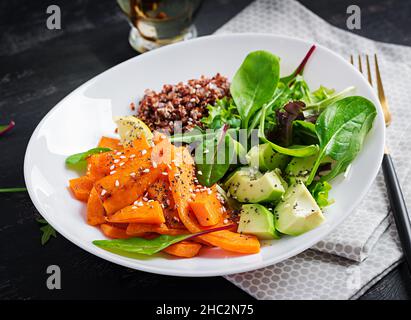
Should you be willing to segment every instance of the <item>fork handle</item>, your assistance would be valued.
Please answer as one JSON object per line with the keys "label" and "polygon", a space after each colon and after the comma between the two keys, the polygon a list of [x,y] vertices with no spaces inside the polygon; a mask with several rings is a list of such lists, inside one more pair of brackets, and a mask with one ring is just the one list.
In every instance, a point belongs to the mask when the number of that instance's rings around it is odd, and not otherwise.
{"label": "fork handle", "polygon": [[411,272],[411,224],[406,205],[403,196],[400,184],[390,154],[385,153],[383,158],[382,167],[387,189],[392,212],[398,232],[404,255],[406,261]]}

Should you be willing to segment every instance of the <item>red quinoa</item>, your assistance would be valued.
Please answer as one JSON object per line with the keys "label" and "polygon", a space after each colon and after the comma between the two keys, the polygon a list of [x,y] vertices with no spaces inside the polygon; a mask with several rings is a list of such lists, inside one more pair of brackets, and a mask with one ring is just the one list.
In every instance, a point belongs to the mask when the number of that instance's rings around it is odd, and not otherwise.
{"label": "red quinoa", "polygon": [[175,121],[180,121],[184,132],[196,126],[202,127],[201,118],[208,115],[208,111],[205,107],[209,104],[214,104],[216,100],[229,95],[229,83],[226,77],[222,77],[218,72],[214,77],[210,78],[203,76],[198,79],[189,80],[186,84],[181,82],[176,85],[164,85],[160,93],[152,90],[146,90],[143,99],[140,101],[137,116],[149,126],[153,130],[157,130],[161,129],[173,134]]}

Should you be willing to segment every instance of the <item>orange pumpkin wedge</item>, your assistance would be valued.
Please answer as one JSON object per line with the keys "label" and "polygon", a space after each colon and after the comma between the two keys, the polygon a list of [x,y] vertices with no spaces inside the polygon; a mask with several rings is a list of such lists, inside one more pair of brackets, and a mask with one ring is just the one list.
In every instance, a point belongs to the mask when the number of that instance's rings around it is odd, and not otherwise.
{"label": "orange pumpkin wedge", "polygon": [[89,199],[88,198],[87,209],[87,223],[91,225],[97,225],[105,223],[105,211],[100,198],[95,188],[92,188]]}
{"label": "orange pumpkin wedge", "polygon": [[175,235],[188,234],[189,232],[185,229],[176,229],[168,228],[166,224],[154,224],[134,223],[130,223],[127,228],[126,232],[128,235],[135,236],[146,233],[155,233],[167,235]]}
{"label": "orange pumpkin wedge", "polygon": [[104,235],[105,235],[110,238],[115,239],[125,239],[130,238],[130,235],[127,234],[125,229],[120,228],[109,224],[101,224],[100,227]]}
{"label": "orange pumpkin wedge", "polygon": [[159,202],[155,201],[147,202],[139,201],[139,206],[135,205],[128,206],[120,210],[111,216],[107,218],[107,222],[118,223],[139,223],[156,224],[160,224],[165,222],[163,211]]}
{"label": "orange pumpkin wedge", "polygon": [[164,249],[163,251],[167,253],[178,257],[189,258],[196,256],[201,248],[201,244],[193,242],[187,241],[183,241],[178,243],[177,243],[170,246]]}
{"label": "orange pumpkin wedge", "polygon": [[81,177],[69,180],[69,186],[75,198],[81,201],[87,202],[92,188],[93,188],[93,180],[86,176]]}
{"label": "orange pumpkin wedge", "polygon": [[123,148],[124,147],[120,144],[120,140],[119,139],[102,136],[98,144],[98,147],[105,148],[109,148],[113,150],[122,150]]}
{"label": "orange pumpkin wedge", "polygon": [[201,226],[213,226],[220,223],[224,208],[220,201],[217,199],[215,187],[211,189],[197,193],[193,199],[193,201],[189,203],[190,207],[194,213],[198,221]]}

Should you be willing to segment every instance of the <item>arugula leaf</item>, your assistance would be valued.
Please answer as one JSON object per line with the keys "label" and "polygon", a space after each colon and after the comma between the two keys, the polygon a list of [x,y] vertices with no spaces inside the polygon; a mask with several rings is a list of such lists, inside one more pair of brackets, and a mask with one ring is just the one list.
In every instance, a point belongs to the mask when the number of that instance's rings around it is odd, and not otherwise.
{"label": "arugula leaf", "polygon": [[82,163],[90,156],[94,154],[111,151],[111,149],[110,148],[106,148],[96,147],[98,148],[93,148],[85,152],[80,153],[72,155],[66,158],[66,164],[71,165],[77,165]]}
{"label": "arugula leaf", "polygon": [[168,235],[161,235],[153,239],[147,239],[138,237],[126,239],[102,240],[95,240],[91,243],[104,249],[116,249],[124,252],[144,254],[147,255],[152,255],[159,252],[164,249],[173,244],[209,233],[228,229],[232,227],[232,225],[227,225],[225,226],[205,230],[194,234],[174,235],[176,236]]}
{"label": "arugula leaf", "polygon": [[55,239],[56,237],[56,232],[52,226],[48,224],[48,222],[43,218],[40,218],[36,219],[37,222],[43,225],[40,229],[42,231],[41,244],[44,245],[50,240],[50,239],[52,235]]}
{"label": "arugula leaf", "polygon": [[214,105],[207,105],[208,112],[208,116],[201,119],[202,123],[204,123],[208,129],[217,129],[221,128],[224,124],[228,124],[232,128],[238,128],[241,124],[241,120],[236,107],[233,102],[231,98],[224,97],[224,98],[217,100]]}
{"label": "arugula leaf", "polygon": [[14,188],[0,188],[0,193],[9,193],[20,192],[24,192],[28,190],[24,187],[16,187]]}
{"label": "arugula leaf", "polygon": [[231,161],[233,158],[231,153],[236,150],[232,143],[232,138],[227,133],[228,125],[225,125],[222,129],[217,139],[215,138],[205,140],[196,148],[195,160],[197,171],[201,171],[202,174],[197,176],[198,181],[203,185],[209,187],[213,185],[224,176],[230,167]]}
{"label": "arugula leaf", "polygon": [[272,142],[266,138],[265,133],[265,121],[266,107],[264,107],[262,113],[258,134],[260,139],[265,142],[269,144],[276,151],[280,153],[296,157],[306,157],[314,155],[318,152],[318,146],[316,145],[302,146],[298,145],[294,145],[287,148],[278,145]]}
{"label": "arugula leaf", "polygon": [[328,199],[329,195],[329,191],[330,191],[332,187],[328,182],[324,181],[323,182],[319,181],[313,186],[315,187],[310,188],[310,191],[313,197],[314,198],[321,209],[334,203],[334,200],[330,200]]}
{"label": "arugula leaf", "polygon": [[321,161],[327,156],[335,160],[336,162],[332,169],[326,176],[322,177],[322,181],[327,181],[332,179],[346,170],[348,166],[354,159],[359,152],[363,144],[367,134],[370,130],[377,113],[374,104],[366,98],[358,96],[351,96],[339,100],[327,107],[319,117],[316,123],[316,130],[320,145],[320,152],[308,179],[306,184],[309,185],[313,181]]}
{"label": "arugula leaf", "polygon": [[247,130],[250,118],[265,104],[270,101],[274,94],[279,80],[279,58],[267,51],[255,51],[248,54],[240,67],[235,74],[230,87],[230,91],[242,120],[241,126]]}

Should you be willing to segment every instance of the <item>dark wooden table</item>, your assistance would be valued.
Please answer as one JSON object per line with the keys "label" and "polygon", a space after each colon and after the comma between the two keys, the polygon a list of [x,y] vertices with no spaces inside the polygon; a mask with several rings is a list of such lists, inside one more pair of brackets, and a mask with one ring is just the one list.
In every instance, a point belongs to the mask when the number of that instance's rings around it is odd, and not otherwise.
{"label": "dark wooden table", "polygon": [[[18,124],[13,131],[0,139],[0,187],[24,186],[23,161],[25,149],[31,134],[44,115],[61,99],[85,81],[120,62],[135,56],[127,41],[128,25],[116,6],[115,0],[52,0],[17,0],[0,2],[0,124],[7,123],[11,118]],[[250,299],[248,295],[221,277],[192,279],[163,276],[140,272],[115,265],[85,252],[59,235],[44,247],[40,246],[40,230],[35,218],[38,214],[26,192],[11,194],[0,194],[0,299],[238,299]],[[411,30],[408,23],[411,12],[411,2],[397,0],[363,1],[355,1],[362,8],[362,29],[356,33],[378,40],[411,45]],[[203,4],[195,20],[200,35],[210,34],[248,4],[251,0],[206,0]],[[411,295],[411,286],[405,266],[402,264],[365,294],[363,299],[409,299]],[[345,28],[346,8],[353,1],[347,0],[331,1],[321,0],[301,0],[307,7],[336,26]],[[51,4],[58,4],[62,11],[62,30],[51,31],[46,28],[46,8]],[[62,289],[50,291],[46,287],[46,267],[53,264],[60,266],[62,274]]]}

